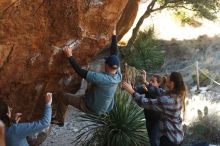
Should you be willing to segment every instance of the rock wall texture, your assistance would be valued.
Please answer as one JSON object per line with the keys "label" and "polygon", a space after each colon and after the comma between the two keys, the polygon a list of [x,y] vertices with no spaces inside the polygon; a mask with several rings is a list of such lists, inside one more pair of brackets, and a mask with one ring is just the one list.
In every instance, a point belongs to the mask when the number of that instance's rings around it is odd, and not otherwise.
{"label": "rock wall texture", "polygon": [[[22,112],[24,116],[22,120],[27,121],[36,119],[40,117],[43,110],[44,100],[43,95],[48,91],[52,92],[59,90],[71,92],[75,92],[79,87],[80,79],[71,68],[66,58],[60,49],[69,39],[78,40],[80,43],[76,50],[73,53],[80,65],[87,65],[104,47],[108,45],[111,37],[114,26],[118,25],[117,29],[121,37],[131,26],[136,16],[139,0],[132,1],[126,0],[45,0],[1,0],[0,3],[0,98],[6,100],[14,110],[13,112]],[[104,44],[98,49],[98,44],[104,39]],[[135,8],[129,11],[132,6]]]}

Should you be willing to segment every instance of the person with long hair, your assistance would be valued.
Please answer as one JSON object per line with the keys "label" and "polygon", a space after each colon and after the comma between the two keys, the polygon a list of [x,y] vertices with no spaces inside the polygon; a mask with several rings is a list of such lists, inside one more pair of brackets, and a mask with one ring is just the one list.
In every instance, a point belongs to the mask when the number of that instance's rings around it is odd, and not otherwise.
{"label": "person with long hair", "polygon": [[173,72],[167,77],[166,86],[167,90],[166,94],[163,95],[155,99],[145,98],[145,96],[146,95],[137,93],[132,87],[130,83],[124,82],[122,83],[122,87],[128,92],[132,95],[133,99],[139,106],[144,108],[147,109],[151,109],[155,111],[157,111],[161,113],[160,122],[160,146],[180,146],[183,141],[184,134],[182,128],[182,124],[181,111],[185,112],[185,106],[186,88],[181,74],[177,72]]}
{"label": "person with long hair", "polygon": [[11,117],[11,109],[4,101],[0,101],[0,120],[2,120],[5,126],[6,130],[5,136],[6,138],[6,145],[9,146],[26,146],[30,145],[27,142],[26,137],[34,134],[41,131],[46,128],[50,125],[52,112],[51,106],[52,100],[52,94],[50,93],[45,95],[45,101],[46,103],[44,112],[43,117],[39,120],[27,123],[19,123],[20,117],[21,119],[21,114],[17,114],[14,121]]}

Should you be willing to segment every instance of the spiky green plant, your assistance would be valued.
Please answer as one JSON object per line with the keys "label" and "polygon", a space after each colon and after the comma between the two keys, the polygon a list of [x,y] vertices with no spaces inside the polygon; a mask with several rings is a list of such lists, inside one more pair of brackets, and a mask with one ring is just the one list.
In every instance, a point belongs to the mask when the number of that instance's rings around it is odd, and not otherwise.
{"label": "spiky green plant", "polygon": [[129,51],[125,58],[128,63],[129,64],[136,67],[138,69],[145,69],[148,71],[153,71],[160,67],[164,62],[164,54],[161,49],[159,40],[156,40],[154,32],[154,28],[152,27],[147,30],[139,32],[137,37],[134,43],[133,48],[133,49]]}
{"label": "spiky green plant", "polygon": [[148,144],[148,140],[143,112],[143,110],[130,100],[129,95],[124,91],[118,89],[115,96],[115,105],[112,111],[104,115],[100,116],[92,114],[85,114],[80,116],[80,122],[85,122],[89,123],[80,130],[79,129],[79,134],[76,138],[76,144],[78,145],[80,144],[84,146],[143,146]]}

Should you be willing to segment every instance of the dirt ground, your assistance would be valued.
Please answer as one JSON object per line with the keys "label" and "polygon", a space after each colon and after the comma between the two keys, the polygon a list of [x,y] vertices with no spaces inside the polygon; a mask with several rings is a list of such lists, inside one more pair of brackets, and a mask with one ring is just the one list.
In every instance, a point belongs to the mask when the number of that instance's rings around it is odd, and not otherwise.
{"label": "dirt ground", "polygon": [[80,130],[83,126],[86,123],[81,123],[76,121],[78,116],[83,113],[79,111],[75,108],[71,106],[69,106],[64,127],[54,126],[53,125],[52,130],[50,134],[41,146],[73,146],[75,145],[74,140],[76,136],[76,132]]}

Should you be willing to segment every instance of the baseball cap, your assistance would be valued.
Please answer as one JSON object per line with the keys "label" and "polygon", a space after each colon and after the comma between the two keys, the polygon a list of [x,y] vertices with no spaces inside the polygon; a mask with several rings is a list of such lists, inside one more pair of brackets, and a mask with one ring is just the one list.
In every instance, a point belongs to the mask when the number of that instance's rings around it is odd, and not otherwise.
{"label": "baseball cap", "polygon": [[106,64],[111,67],[115,69],[117,69],[118,68],[120,63],[119,59],[116,55],[112,55],[110,56],[105,58],[105,64]]}

